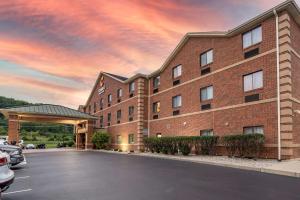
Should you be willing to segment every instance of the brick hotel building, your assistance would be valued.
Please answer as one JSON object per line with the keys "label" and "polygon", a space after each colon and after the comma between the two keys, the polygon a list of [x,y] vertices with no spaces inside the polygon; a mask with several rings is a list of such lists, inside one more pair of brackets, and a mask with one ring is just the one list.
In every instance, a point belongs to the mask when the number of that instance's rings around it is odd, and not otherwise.
{"label": "brick hotel building", "polygon": [[80,106],[80,110],[98,117],[94,127],[106,129],[111,134],[112,142],[115,148],[126,150],[140,150],[143,146],[143,136],[164,136],[217,135],[222,136],[230,134],[245,133],[243,134],[259,133],[264,134],[266,138],[264,156],[270,158],[286,159],[300,157],[300,10],[294,1],[287,1],[233,29],[225,32],[207,32],[187,33],[161,67],[149,75],[137,74],[128,78],[104,72],[101,72],[85,105]]}

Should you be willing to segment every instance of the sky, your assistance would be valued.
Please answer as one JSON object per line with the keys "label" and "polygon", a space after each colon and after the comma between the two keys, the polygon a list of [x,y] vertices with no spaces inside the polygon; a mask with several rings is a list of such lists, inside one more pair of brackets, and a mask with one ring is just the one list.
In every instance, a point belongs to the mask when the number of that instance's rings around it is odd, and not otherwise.
{"label": "sky", "polygon": [[253,0],[249,1],[239,0],[171,0],[167,1],[159,0],[144,1],[131,0],[0,0],[0,96],[10,97],[36,103],[48,103],[62,105],[78,109],[78,105],[85,104],[100,71],[104,71],[128,77],[139,72],[147,74],[159,68],[181,39],[186,32],[217,31],[226,31],[233,28],[282,2],[282,0]]}

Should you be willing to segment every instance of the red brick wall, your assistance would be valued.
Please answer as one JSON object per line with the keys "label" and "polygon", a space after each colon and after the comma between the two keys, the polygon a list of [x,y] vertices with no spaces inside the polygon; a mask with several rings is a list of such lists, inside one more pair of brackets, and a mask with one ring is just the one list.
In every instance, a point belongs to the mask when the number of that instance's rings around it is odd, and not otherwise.
{"label": "red brick wall", "polygon": [[[293,53],[292,52],[291,62],[292,60],[291,66],[292,64],[292,97],[293,97],[300,101],[300,58],[298,57]],[[300,49],[300,29],[299,24],[298,26],[292,17],[290,21],[291,27],[290,25],[291,37],[291,45],[294,50],[299,54],[300,54],[299,47]],[[300,142],[300,114],[294,112],[293,119],[293,143],[299,146]],[[298,148],[294,148],[294,157],[300,157],[300,147],[296,147]],[[300,103],[293,102],[293,110],[300,110]]]}
{"label": "red brick wall", "polygon": [[[202,38],[190,38],[180,51],[172,60],[166,69],[160,74],[161,80],[160,91],[164,90],[168,88],[172,87],[172,68],[180,64],[182,65],[182,73],[181,82],[184,82],[200,76],[200,67],[199,58],[200,54],[210,49],[214,49],[214,58],[213,63],[209,65],[213,71],[220,69],[224,67],[244,60],[244,51],[242,45],[242,33],[237,35],[229,38]],[[246,51],[252,48],[259,47],[260,49],[260,53],[262,53],[275,48],[275,21],[274,16],[261,24],[263,33],[262,36],[263,42],[255,46],[245,49]],[[151,79],[151,93],[153,90],[153,83]]]}

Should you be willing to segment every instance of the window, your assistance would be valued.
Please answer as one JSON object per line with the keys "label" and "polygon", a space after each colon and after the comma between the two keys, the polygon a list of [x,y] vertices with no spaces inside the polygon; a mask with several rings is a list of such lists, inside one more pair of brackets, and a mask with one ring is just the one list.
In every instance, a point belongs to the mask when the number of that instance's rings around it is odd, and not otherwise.
{"label": "window", "polygon": [[213,136],[213,129],[208,129],[204,130],[201,130],[200,132],[200,136]]}
{"label": "window", "polygon": [[100,109],[103,109],[104,102],[102,97],[100,100]]}
{"label": "window", "polygon": [[108,103],[111,103],[112,101],[112,95],[110,93],[108,96]]}
{"label": "window", "polygon": [[120,120],[121,118],[121,110],[118,110],[117,113],[117,120]]}
{"label": "window", "polygon": [[160,76],[156,76],[158,77],[154,77],[153,80],[153,88],[158,88],[160,84]]}
{"label": "window", "polygon": [[118,89],[117,92],[117,97],[120,98],[122,97],[122,89]]}
{"label": "window", "polygon": [[103,120],[104,122],[103,116],[100,116],[100,127],[103,127]]}
{"label": "window", "polygon": [[176,78],[182,75],[182,65],[179,65],[173,68],[173,78]]}
{"label": "window", "polygon": [[128,143],[130,144],[134,144],[134,134],[129,134],[128,137]]}
{"label": "window", "polygon": [[117,144],[121,144],[122,143],[122,139],[121,135],[117,135]]}
{"label": "window", "polygon": [[133,82],[132,81],[129,85],[129,93],[133,93],[135,89],[135,83]]}
{"label": "window", "polygon": [[210,50],[206,52],[201,54],[200,56],[200,60],[201,66],[204,66],[213,62],[213,50]]}
{"label": "window", "polygon": [[134,106],[129,106],[128,110],[128,114],[129,116],[133,116],[134,114]]}
{"label": "window", "polygon": [[262,41],[262,30],[261,26],[260,26],[256,28],[243,34],[243,48],[246,48],[253,45],[258,43]]}
{"label": "window", "polygon": [[157,102],[153,103],[153,113],[159,113],[160,111],[160,102]]}
{"label": "window", "polygon": [[89,105],[88,110],[89,110],[89,114],[91,114],[91,105]]}
{"label": "window", "polygon": [[181,106],[182,104],[181,96],[179,95],[172,98],[172,106],[173,108],[177,108]]}
{"label": "window", "polygon": [[263,86],[263,71],[259,71],[251,74],[246,75],[243,77],[244,81],[244,90],[245,92],[253,90],[260,88],[264,87]]}
{"label": "window", "polygon": [[201,100],[202,101],[213,99],[213,86],[207,86],[209,87],[202,88],[200,89],[201,97],[200,96]]}
{"label": "window", "polygon": [[253,126],[251,127],[244,127],[243,132],[245,134],[264,134],[264,131],[263,126]]}
{"label": "window", "polygon": [[94,114],[96,111],[96,102],[94,102]]}
{"label": "window", "polygon": [[110,122],[111,120],[111,113],[108,113],[107,117],[107,121]]}
{"label": "window", "polygon": [[161,133],[157,133],[156,136],[157,138],[161,138],[162,136],[162,134]]}

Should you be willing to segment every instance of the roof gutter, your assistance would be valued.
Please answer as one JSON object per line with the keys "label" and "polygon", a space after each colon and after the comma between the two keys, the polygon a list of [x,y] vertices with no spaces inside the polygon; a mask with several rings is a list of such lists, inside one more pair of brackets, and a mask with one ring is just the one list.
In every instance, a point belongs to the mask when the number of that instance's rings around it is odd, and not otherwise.
{"label": "roof gutter", "polygon": [[276,30],[276,62],[277,80],[277,109],[278,119],[277,117],[278,129],[277,133],[278,135],[278,160],[281,161],[281,129],[280,108],[280,78],[279,69],[280,71],[279,64],[279,34],[278,15],[276,11],[276,9],[274,9],[273,12],[275,16]]}

